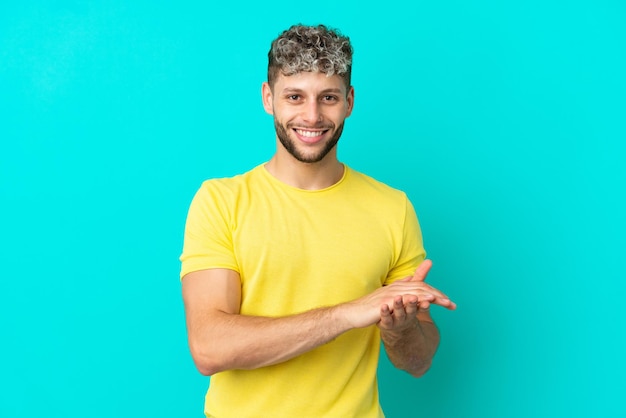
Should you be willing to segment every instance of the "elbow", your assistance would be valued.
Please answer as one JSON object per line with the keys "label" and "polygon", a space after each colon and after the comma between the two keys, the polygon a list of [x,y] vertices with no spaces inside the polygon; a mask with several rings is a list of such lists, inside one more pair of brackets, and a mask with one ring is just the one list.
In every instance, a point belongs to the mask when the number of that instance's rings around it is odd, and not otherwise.
{"label": "elbow", "polygon": [[396,368],[405,372],[416,378],[422,377],[430,368],[432,364],[432,358],[426,359],[422,359],[414,357],[410,359],[404,359],[400,360],[391,358],[391,362]]}
{"label": "elbow", "polygon": [[194,357],[194,363],[198,372],[204,376],[211,376],[219,372],[219,369],[212,364],[196,357]]}
{"label": "elbow", "polygon": [[430,368],[432,364],[432,360],[424,362],[420,362],[420,364],[415,365],[411,368],[405,369],[405,371],[415,378],[419,378],[426,374],[426,373]]}
{"label": "elbow", "polygon": [[213,375],[217,372],[212,369],[208,367],[205,367],[196,363],[196,367],[200,374],[204,376],[209,377]]}
{"label": "elbow", "polygon": [[190,340],[190,350],[193,361],[199,373],[205,376],[211,376],[215,374],[228,369],[227,365],[220,358],[218,354],[209,349],[202,348],[199,344],[193,344]]}

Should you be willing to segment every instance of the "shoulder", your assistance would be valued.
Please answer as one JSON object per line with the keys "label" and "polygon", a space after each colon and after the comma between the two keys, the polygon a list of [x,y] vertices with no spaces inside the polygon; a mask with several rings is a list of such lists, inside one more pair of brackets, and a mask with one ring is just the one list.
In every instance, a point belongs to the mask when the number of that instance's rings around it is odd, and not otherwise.
{"label": "shoulder", "polygon": [[258,183],[258,166],[247,172],[230,177],[214,178],[203,181],[199,188],[196,192],[191,202],[189,213],[189,217],[199,216],[203,218],[208,217],[214,217],[218,216],[225,219],[231,217],[233,210],[240,206],[242,201],[246,201],[250,191],[255,189],[254,183]]}
{"label": "shoulder", "polygon": [[405,192],[396,188],[390,186],[368,175],[348,167],[349,173],[349,183],[351,183],[351,187],[358,187],[362,193],[365,192],[373,197],[377,197],[386,201],[403,204],[408,200],[407,196]]}
{"label": "shoulder", "polygon": [[229,177],[214,178],[203,181],[197,193],[197,196],[206,197],[212,197],[225,199],[235,197],[244,191],[250,188],[251,184],[259,182],[260,173],[259,173],[261,166],[257,166],[247,172]]}

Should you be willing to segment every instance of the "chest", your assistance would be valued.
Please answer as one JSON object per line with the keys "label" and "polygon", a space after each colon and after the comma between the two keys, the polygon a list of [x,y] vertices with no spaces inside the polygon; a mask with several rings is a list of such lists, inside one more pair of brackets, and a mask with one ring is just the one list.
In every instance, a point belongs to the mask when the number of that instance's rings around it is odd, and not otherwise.
{"label": "chest", "polygon": [[[298,200],[265,195],[251,198],[237,214],[234,225],[233,238],[234,251],[239,265],[242,282],[242,312],[249,308],[251,313],[280,315],[340,303],[360,297],[381,286],[394,262],[401,237],[401,232],[391,214],[385,213],[375,206],[347,198]],[[261,306],[264,312],[257,311],[256,305]]]}

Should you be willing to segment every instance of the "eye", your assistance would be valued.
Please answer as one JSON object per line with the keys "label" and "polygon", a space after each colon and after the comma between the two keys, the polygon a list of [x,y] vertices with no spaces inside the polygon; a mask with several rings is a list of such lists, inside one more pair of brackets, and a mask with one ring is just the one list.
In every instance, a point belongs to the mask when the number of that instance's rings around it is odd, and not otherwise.
{"label": "eye", "polygon": [[286,96],[287,100],[292,101],[297,101],[301,99],[300,95],[296,94],[293,94]]}
{"label": "eye", "polygon": [[324,102],[334,102],[338,101],[338,97],[333,95],[326,95],[322,98]]}

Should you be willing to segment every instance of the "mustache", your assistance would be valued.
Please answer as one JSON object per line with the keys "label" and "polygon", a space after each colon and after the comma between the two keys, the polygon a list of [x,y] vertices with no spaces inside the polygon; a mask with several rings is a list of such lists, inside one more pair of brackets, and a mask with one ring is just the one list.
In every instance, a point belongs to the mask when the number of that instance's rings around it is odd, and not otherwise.
{"label": "mustache", "polygon": [[289,129],[298,129],[321,130],[330,130],[335,128],[334,124],[321,122],[311,125],[296,123],[288,123],[286,127]]}

